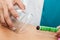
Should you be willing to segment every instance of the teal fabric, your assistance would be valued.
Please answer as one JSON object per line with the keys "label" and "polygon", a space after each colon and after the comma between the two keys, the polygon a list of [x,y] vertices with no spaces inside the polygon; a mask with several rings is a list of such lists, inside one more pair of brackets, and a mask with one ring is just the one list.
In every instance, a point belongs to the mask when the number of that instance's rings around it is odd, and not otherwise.
{"label": "teal fabric", "polygon": [[44,0],[44,4],[43,8],[41,21],[40,25],[43,26],[51,26],[55,27],[59,25],[60,25],[60,0]]}

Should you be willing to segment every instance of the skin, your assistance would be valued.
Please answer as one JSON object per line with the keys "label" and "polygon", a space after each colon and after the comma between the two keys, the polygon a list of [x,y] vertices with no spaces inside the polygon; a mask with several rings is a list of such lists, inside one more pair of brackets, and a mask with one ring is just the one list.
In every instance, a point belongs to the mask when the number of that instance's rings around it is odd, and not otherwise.
{"label": "skin", "polygon": [[7,26],[12,27],[14,27],[14,25],[11,19],[10,18],[10,13],[14,18],[18,18],[19,17],[15,9],[14,10],[14,5],[17,5],[20,9],[24,10],[25,8],[24,4],[20,1],[22,0],[0,0],[0,23],[5,26],[9,25]]}
{"label": "skin", "polygon": [[56,37],[60,37],[60,28],[56,34]]}
{"label": "skin", "polygon": [[[25,8],[24,4],[20,1],[22,0],[0,0],[0,22],[3,26],[7,26],[8,25],[10,27],[14,27],[14,25],[11,19],[10,18],[10,14],[15,18],[19,17],[17,13],[14,8],[14,5],[17,5],[20,9],[24,10]],[[60,30],[56,33],[57,35],[55,36],[60,36]]]}
{"label": "skin", "polygon": [[59,29],[56,33],[56,37],[60,37],[60,25],[56,27]]}

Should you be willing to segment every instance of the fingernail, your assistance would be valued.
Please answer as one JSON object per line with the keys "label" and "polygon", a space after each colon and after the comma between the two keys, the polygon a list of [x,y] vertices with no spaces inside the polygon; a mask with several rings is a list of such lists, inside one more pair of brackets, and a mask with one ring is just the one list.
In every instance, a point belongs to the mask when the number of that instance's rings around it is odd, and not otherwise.
{"label": "fingernail", "polygon": [[15,17],[16,18],[20,17],[19,16],[19,15]]}
{"label": "fingernail", "polygon": [[19,21],[20,21],[20,17],[15,18]]}
{"label": "fingernail", "polygon": [[11,30],[15,31],[16,29],[16,27],[12,27]]}
{"label": "fingernail", "polygon": [[26,9],[24,5],[23,6],[21,9],[24,10]]}

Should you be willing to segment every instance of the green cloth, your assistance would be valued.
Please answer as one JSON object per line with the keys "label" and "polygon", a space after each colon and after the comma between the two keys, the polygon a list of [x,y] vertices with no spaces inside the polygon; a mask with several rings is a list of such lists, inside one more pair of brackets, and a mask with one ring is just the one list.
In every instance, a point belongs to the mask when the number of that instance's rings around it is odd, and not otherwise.
{"label": "green cloth", "polygon": [[45,26],[50,26],[53,27],[51,26],[55,27],[59,25],[60,25],[60,0],[44,0],[44,4],[43,8],[41,21],[40,25]]}

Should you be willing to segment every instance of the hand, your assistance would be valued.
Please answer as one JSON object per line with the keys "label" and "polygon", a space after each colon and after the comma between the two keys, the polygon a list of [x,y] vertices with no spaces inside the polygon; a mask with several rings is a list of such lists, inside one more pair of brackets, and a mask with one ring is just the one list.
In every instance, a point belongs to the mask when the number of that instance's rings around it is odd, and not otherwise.
{"label": "hand", "polygon": [[60,28],[56,34],[56,37],[60,37]]}
{"label": "hand", "polygon": [[60,26],[56,27],[59,29],[56,33],[56,37],[60,37]]}
{"label": "hand", "polygon": [[25,8],[24,4],[20,1],[22,0],[0,0],[0,20],[1,24],[6,26],[8,24],[9,27],[14,27],[14,25],[11,19],[10,18],[10,13],[13,17],[17,18],[18,16],[18,15],[14,8],[14,5],[18,5],[20,9],[24,10]]}

